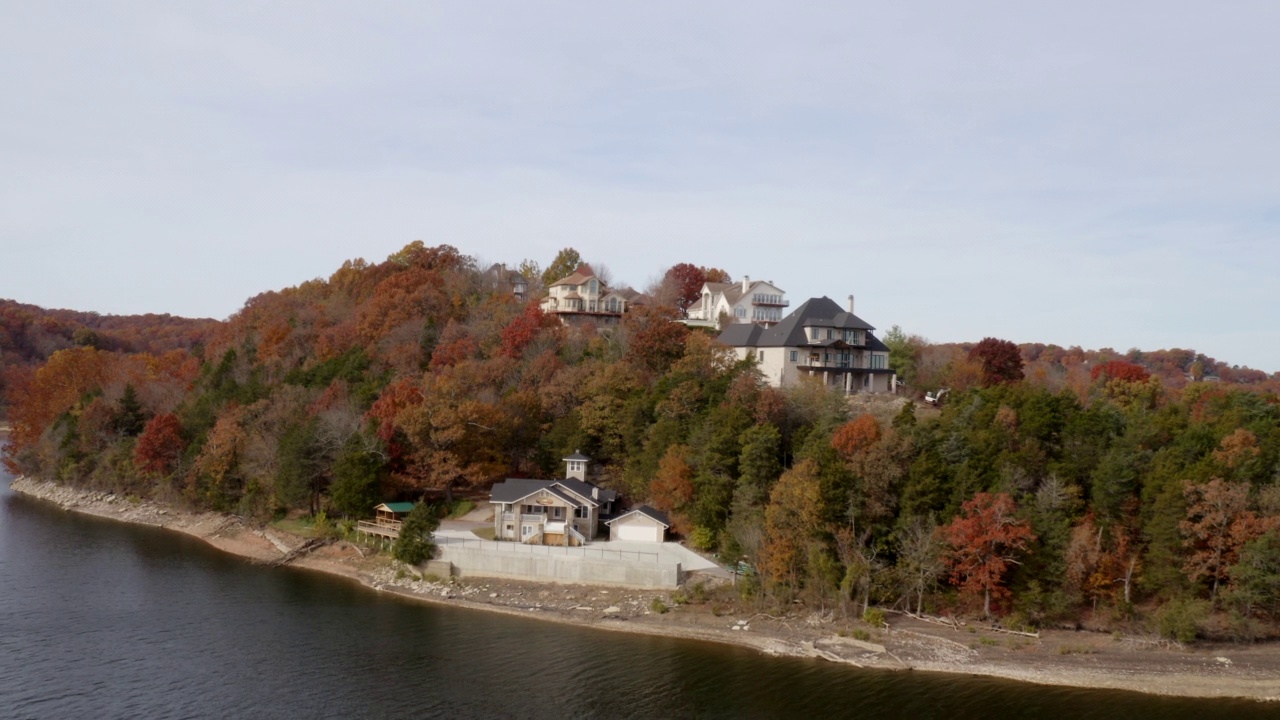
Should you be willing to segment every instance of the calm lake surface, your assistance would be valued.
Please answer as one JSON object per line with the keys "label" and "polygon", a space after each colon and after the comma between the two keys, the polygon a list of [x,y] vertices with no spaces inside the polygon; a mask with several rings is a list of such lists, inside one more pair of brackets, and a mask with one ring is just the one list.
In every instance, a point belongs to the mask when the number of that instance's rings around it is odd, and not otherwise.
{"label": "calm lake surface", "polygon": [[1163,699],[1132,693],[1049,688],[988,679],[862,670],[815,661],[771,658],[746,649],[591,630],[388,598],[350,582],[300,570],[261,568],[176,533],[81,516],[9,492],[9,476],[0,473],[0,718],[868,718],[1234,718],[1277,717],[1280,708],[1248,702]]}

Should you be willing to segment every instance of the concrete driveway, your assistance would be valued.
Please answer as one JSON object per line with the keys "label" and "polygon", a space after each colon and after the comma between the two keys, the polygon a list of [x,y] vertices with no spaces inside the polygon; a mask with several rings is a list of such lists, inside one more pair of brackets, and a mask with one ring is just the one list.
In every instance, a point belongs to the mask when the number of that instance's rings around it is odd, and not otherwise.
{"label": "concrete driveway", "polygon": [[[712,560],[706,558],[676,542],[657,543],[633,541],[611,541],[605,535],[588,544],[588,548],[659,555],[659,563],[666,565],[679,563],[685,572],[700,571],[712,576],[728,578],[732,576],[730,572]],[[472,531],[477,528],[491,527],[491,523],[462,520],[443,520],[435,534],[439,536],[475,540],[476,536]]]}

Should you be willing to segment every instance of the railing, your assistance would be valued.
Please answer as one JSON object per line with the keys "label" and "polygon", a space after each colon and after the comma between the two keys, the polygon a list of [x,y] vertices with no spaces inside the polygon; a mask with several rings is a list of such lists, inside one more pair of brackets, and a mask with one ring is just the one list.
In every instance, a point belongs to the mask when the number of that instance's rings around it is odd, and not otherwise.
{"label": "railing", "polygon": [[587,559],[614,560],[657,564],[661,561],[658,553],[617,550],[588,547],[537,545],[528,545],[514,541],[506,542],[489,541],[478,539],[436,536],[433,541],[443,549],[455,548],[460,549],[475,549],[487,551],[513,554],[576,557]]}
{"label": "railing", "polygon": [[783,299],[781,295],[763,294],[753,294],[752,299],[752,303],[756,305],[766,305],[782,307],[789,306],[789,301]]}
{"label": "railing", "polygon": [[831,361],[806,359],[802,358],[797,362],[797,367],[806,368],[839,369],[872,369],[865,363],[859,363],[855,361],[850,361],[832,360]]}
{"label": "railing", "polygon": [[400,521],[381,520],[377,521],[373,521],[359,520],[357,526],[357,531],[369,534],[374,534],[386,537],[397,537],[402,525]]}

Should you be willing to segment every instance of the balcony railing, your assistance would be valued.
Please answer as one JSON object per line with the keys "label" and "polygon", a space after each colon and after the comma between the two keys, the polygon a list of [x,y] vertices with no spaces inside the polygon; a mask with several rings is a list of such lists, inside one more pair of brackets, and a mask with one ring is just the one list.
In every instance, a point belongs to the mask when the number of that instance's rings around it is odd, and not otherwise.
{"label": "balcony railing", "polygon": [[752,294],[752,303],[755,305],[765,305],[781,307],[789,306],[789,301],[785,300],[781,295],[763,294]]}

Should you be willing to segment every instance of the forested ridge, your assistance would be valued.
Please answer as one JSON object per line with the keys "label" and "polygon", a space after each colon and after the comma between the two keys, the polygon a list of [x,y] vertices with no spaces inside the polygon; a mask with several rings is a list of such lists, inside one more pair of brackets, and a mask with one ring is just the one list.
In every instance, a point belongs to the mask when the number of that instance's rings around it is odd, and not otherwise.
{"label": "forested ridge", "polygon": [[[451,247],[411,244],[379,264],[350,260],[330,277],[254,297],[226,323],[213,323],[198,343],[169,347],[71,342],[34,371],[8,373],[10,440],[3,459],[11,470],[81,486],[269,519],[290,512],[361,518],[377,501],[481,490],[502,477],[547,477],[562,471],[561,458],[579,449],[592,458],[598,482],[669,512],[687,542],[758,570],[742,586],[754,602],[861,613],[871,604],[937,613],[999,616],[1014,627],[1080,623],[1099,628],[1147,628],[1175,639],[1274,637],[1280,617],[1280,408],[1275,377],[1183,350],[1119,353],[985,340],[972,345],[934,345],[894,328],[883,336],[908,393],[903,398],[853,402],[814,384],[776,390],[711,335],[674,323],[699,277],[725,277],[723,271],[680,264],[609,333],[567,327],[513,296],[503,277]],[[575,267],[581,258],[567,249],[550,264],[546,276]],[[924,392],[949,388],[939,408],[918,401]],[[532,281],[544,277],[528,260],[521,268]]]}

